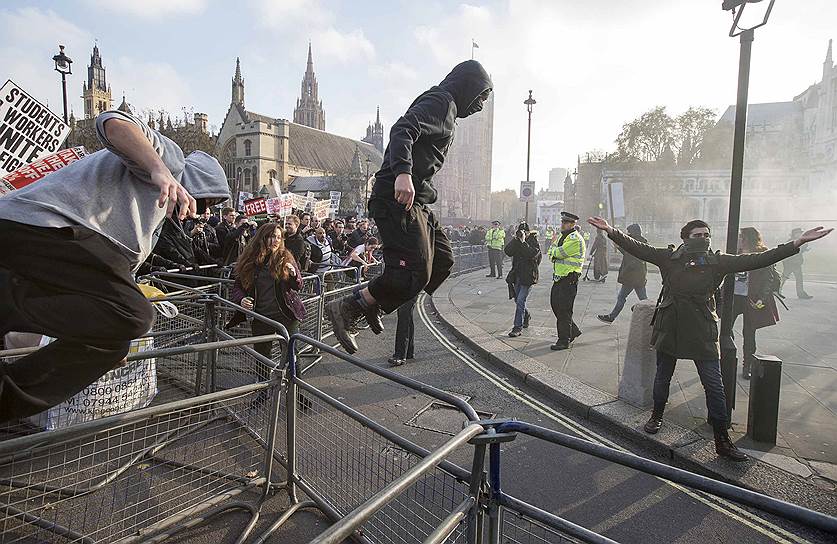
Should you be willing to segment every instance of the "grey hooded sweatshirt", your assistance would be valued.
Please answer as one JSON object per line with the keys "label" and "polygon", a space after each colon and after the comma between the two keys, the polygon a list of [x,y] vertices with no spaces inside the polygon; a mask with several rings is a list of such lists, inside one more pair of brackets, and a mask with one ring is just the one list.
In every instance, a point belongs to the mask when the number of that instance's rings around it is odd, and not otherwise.
{"label": "grey hooded sweatshirt", "polygon": [[225,173],[217,160],[203,152],[197,151],[184,158],[182,151],[173,141],[147,126],[142,120],[118,110],[101,113],[96,119],[97,136],[105,148],[67,166],[21,189],[9,193],[0,199],[0,218],[33,226],[58,228],[79,225],[86,227],[108,238],[128,257],[135,269],[150,255],[167,210],[158,207],[159,189],[150,184],[150,175],[115,149],[105,136],[104,125],[108,119],[120,119],[132,122],[139,126],[172,174],[195,199],[225,200],[230,197]]}

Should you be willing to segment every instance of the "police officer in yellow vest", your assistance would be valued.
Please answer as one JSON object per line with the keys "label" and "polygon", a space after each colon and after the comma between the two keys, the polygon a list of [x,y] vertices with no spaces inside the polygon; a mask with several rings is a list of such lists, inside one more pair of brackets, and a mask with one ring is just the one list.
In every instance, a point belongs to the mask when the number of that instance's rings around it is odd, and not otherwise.
{"label": "police officer in yellow vest", "polygon": [[574,301],[577,293],[577,287],[583,264],[586,247],[586,242],[577,229],[578,216],[568,212],[561,212],[561,225],[560,234],[549,249],[548,256],[553,264],[553,283],[550,300],[552,309],[556,317],[558,338],[556,343],[551,346],[552,350],[567,350],[572,341],[582,333],[572,318]]}
{"label": "police officer in yellow vest", "polygon": [[492,222],[492,227],[486,232],[485,239],[485,244],[488,249],[490,272],[486,277],[490,277],[503,278],[503,273],[502,267],[504,254],[503,251],[505,244],[505,232],[501,227],[501,222],[496,220]]}

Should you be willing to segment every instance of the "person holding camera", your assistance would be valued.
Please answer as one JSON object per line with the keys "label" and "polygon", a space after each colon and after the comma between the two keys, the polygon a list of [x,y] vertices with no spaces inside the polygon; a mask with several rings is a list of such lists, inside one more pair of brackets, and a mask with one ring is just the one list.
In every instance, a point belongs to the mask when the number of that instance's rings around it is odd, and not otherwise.
{"label": "person holding camera", "polygon": [[515,300],[516,307],[513,326],[508,337],[517,337],[521,335],[523,328],[528,328],[530,320],[530,313],[526,307],[526,303],[531,287],[537,283],[539,274],[538,267],[542,259],[542,255],[538,241],[536,231],[530,231],[528,224],[524,222],[518,226],[514,236],[504,248],[505,254],[512,258],[512,267],[506,280],[509,286],[509,296]]}
{"label": "person holding camera", "polygon": [[600,217],[591,217],[588,222],[599,230],[607,232],[609,238],[629,254],[659,267],[663,282],[663,289],[653,320],[652,341],[657,352],[657,366],[653,391],[654,408],[643,430],[652,435],[660,431],[664,411],[669,395],[670,382],[678,359],[693,359],[704,388],[709,419],[713,426],[716,454],[734,461],[745,461],[749,458],[732,443],[727,431],[729,425],[724,388],[720,368],[719,319],[717,314],[715,293],[727,274],[762,269],[798,253],[803,244],[824,237],[833,230],[818,227],[801,234],[796,240],[762,252],[739,255],[732,255],[710,250],[711,229],[705,221],[691,220],[682,227],[680,234],[683,243],[677,248],[655,248],[624,234]]}
{"label": "person holding camera", "polygon": [[222,253],[223,257],[222,262],[224,266],[229,266],[236,262],[243,251],[250,235],[251,228],[256,226],[255,222],[242,215],[234,218],[234,229],[227,234],[222,249]]}

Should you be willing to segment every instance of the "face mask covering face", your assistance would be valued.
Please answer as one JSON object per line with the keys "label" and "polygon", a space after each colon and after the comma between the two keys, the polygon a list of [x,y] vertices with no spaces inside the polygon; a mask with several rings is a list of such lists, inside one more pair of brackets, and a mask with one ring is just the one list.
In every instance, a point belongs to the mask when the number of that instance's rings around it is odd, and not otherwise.
{"label": "face mask covering face", "polygon": [[704,253],[708,251],[710,246],[710,238],[690,238],[683,241],[686,253]]}

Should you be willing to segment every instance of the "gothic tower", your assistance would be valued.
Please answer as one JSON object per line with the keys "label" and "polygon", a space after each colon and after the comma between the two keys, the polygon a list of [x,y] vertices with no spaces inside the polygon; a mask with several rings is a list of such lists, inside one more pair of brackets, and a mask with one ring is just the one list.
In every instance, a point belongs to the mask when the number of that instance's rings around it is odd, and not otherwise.
{"label": "gothic tower", "polygon": [[236,66],[234,78],[232,80],[232,96],[231,100],[232,104],[244,105],[244,82],[241,75],[240,62],[239,58],[237,56],[236,62]]}
{"label": "gothic tower", "polygon": [[378,105],[375,125],[370,123],[366,130],[366,137],[361,140],[361,141],[372,144],[379,152],[384,153],[384,130],[380,118],[380,108]]}
{"label": "gothic tower", "polygon": [[93,119],[100,113],[110,109],[112,100],[110,87],[106,81],[106,72],[101,59],[97,44],[94,45],[88,70],[87,82],[83,85],[84,115],[84,119]]}
{"label": "gothic tower", "polygon": [[325,117],[322,104],[318,97],[318,86],[313,67],[311,45],[309,41],[307,65],[306,71],[301,86],[301,97],[297,100],[297,104],[294,113],[294,122],[300,124],[321,130],[325,130]]}

